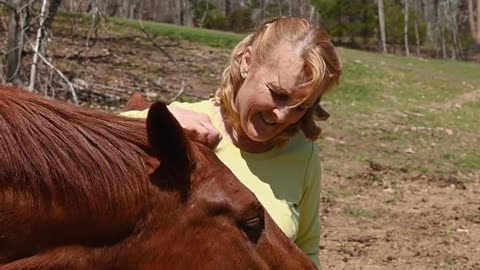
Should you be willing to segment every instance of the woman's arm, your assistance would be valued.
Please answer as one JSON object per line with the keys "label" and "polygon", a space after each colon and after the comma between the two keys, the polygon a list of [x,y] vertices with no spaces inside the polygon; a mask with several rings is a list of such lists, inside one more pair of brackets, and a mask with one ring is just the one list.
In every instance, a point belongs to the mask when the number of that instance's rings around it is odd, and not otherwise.
{"label": "woman's arm", "polygon": [[[214,127],[210,119],[206,113],[196,112],[190,109],[182,108],[182,103],[175,102],[174,104],[167,106],[169,110],[175,117],[180,124],[184,129],[188,136],[213,149],[218,145],[222,138],[221,133],[216,129]],[[148,109],[144,110],[132,110],[121,113],[120,115],[128,117],[137,118],[146,118],[148,113]]]}
{"label": "woman's arm", "polygon": [[203,144],[213,149],[218,145],[222,138],[221,134],[213,125],[208,115],[204,113],[197,112],[187,109],[182,108],[178,106],[173,105],[169,105],[168,108],[170,112],[174,115],[189,136],[199,141]]}
{"label": "woman's arm", "polygon": [[321,269],[319,258],[319,247],[320,233],[319,214],[320,192],[320,184],[321,172],[320,159],[318,149],[314,142],[312,145],[312,150],[305,177],[305,184],[304,193],[299,204],[300,216],[299,232],[295,243],[306,253],[319,269]]}

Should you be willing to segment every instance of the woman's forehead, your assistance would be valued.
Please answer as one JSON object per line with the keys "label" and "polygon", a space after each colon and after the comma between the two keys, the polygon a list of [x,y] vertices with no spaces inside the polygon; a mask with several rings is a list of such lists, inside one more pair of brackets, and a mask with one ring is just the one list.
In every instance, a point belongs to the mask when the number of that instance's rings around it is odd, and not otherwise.
{"label": "woman's forehead", "polygon": [[292,97],[303,99],[312,94],[311,84],[303,69],[303,63],[299,64],[297,63],[293,63],[290,65],[267,65],[263,68],[263,72],[260,72],[261,78],[263,80],[268,84],[275,87],[279,91]]}
{"label": "woman's forehead", "polygon": [[313,88],[313,84],[305,71],[305,63],[298,50],[297,50],[288,43],[284,43],[274,47],[264,63],[258,66],[259,79],[263,81],[270,86],[282,94],[289,96],[292,101],[297,105],[307,103],[312,103],[317,99],[318,95]]}
{"label": "woman's forehead", "polygon": [[285,89],[293,88],[301,84],[305,81],[304,62],[300,57],[292,55],[280,55],[273,58],[261,67],[264,72],[264,76],[269,80],[275,82]]}

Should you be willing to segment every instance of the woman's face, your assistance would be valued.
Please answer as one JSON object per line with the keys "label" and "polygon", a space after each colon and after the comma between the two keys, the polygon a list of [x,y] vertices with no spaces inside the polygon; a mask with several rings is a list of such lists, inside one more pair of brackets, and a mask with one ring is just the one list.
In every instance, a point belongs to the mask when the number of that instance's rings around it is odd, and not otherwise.
{"label": "woman's face", "polygon": [[258,142],[267,142],[279,134],[290,125],[299,121],[309,107],[311,107],[319,94],[311,94],[311,89],[297,87],[303,82],[303,61],[298,54],[288,45],[280,45],[270,53],[270,59],[267,64],[254,66],[251,65],[254,61],[255,54],[250,47],[245,52],[242,59],[241,69],[248,72],[243,84],[238,91],[235,102],[240,118],[241,125],[246,135],[252,140]]}

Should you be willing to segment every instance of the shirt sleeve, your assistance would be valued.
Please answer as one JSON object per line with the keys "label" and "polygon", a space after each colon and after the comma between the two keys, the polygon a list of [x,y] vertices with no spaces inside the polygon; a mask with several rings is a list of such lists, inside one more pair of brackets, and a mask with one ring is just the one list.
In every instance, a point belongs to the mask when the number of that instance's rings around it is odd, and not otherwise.
{"label": "shirt sleeve", "polygon": [[148,114],[149,109],[146,109],[141,111],[137,110],[132,110],[123,112],[118,115],[131,118],[135,118],[146,119]]}
{"label": "shirt sleeve", "polygon": [[[132,110],[123,112],[118,115],[131,118],[135,118],[146,119],[148,114],[149,109],[144,109],[146,110]],[[194,104],[186,103],[182,103],[176,101],[167,106],[179,107],[180,108],[193,110],[195,108]]]}
{"label": "shirt sleeve", "polygon": [[316,265],[318,269],[321,269],[319,258],[320,225],[319,220],[320,187],[321,169],[319,151],[315,143],[312,143],[312,149],[310,158],[307,169],[306,168],[304,193],[299,203],[300,219],[299,230],[297,238],[295,241],[296,245],[302,249]]}
{"label": "shirt sleeve", "polygon": [[210,104],[210,100],[202,100],[204,101],[194,102],[181,102],[175,101],[168,105],[169,106],[190,110],[195,112],[204,113],[210,116],[208,113],[208,109]]}

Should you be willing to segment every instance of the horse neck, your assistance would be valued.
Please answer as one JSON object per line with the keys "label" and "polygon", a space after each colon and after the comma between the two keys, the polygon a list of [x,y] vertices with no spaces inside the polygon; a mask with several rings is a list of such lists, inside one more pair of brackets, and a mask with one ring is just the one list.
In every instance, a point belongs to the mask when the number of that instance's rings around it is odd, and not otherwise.
{"label": "horse neck", "polygon": [[[2,130],[0,156],[9,158],[0,160],[1,167],[0,184],[13,187],[19,192],[28,193],[39,198],[73,202],[92,202],[94,198],[103,197],[110,201],[120,197],[127,203],[136,203],[127,196],[120,196],[121,191],[139,195],[145,189],[148,181],[146,165],[144,160],[146,156],[145,151],[148,147],[144,123],[50,101],[23,91],[12,89],[3,89],[0,98],[0,126]],[[131,196],[133,200],[138,196]]]}

